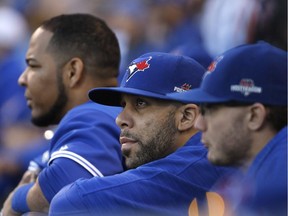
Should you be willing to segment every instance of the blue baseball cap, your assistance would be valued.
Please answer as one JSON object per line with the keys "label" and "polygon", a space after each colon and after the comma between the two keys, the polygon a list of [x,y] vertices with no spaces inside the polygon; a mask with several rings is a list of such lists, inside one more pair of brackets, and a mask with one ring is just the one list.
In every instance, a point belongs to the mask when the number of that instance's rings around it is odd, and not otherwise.
{"label": "blue baseball cap", "polygon": [[193,88],[199,87],[206,69],[197,62],[189,57],[166,53],[158,52],[150,52],[152,53],[147,53],[132,61],[130,65],[128,66],[121,83],[119,87],[103,87],[90,90],[88,95],[91,100],[97,103],[113,106],[119,106],[122,93],[137,95],[159,99],[168,100],[178,100],[167,97],[167,93],[178,92],[183,92]]}
{"label": "blue baseball cap", "polygon": [[208,103],[235,102],[251,103],[258,102],[267,105],[287,106],[287,52],[275,47],[264,41],[260,41],[254,44],[248,44],[239,46],[231,49],[218,56],[210,65],[207,72],[205,74],[202,82],[200,88],[195,89],[181,94],[170,94],[171,99],[182,101],[184,103]]}

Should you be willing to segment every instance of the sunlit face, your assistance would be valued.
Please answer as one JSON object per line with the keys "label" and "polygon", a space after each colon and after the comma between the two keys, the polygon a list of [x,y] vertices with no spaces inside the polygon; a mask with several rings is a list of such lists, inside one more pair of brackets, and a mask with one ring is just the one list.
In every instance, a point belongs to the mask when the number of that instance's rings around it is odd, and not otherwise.
{"label": "sunlit face", "polygon": [[245,111],[246,107],[227,107],[219,105],[220,106],[215,105],[215,106],[201,108],[202,114],[197,118],[195,126],[202,131],[202,141],[208,149],[208,158],[211,163],[218,165],[242,165],[244,161],[250,157],[250,153],[252,141],[248,130],[245,124]]}
{"label": "sunlit face", "polygon": [[175,115],[176,107],[170,104],[167,101],[157,100],[145,97],[128,95],[124,95],[122,99],[123,110],[119,115],[116,120],[117,125],[121,128],[120,140],[122,153],[126,159],[126,164],[127,168],[134,168],[146,163],[147,163],[166,156],[176,150],[176,146],[175,139],[177,131],[175,120]]}
{"label": "sunlit face", "polygon": [[33,34],[31,38],[29,47],[26,56],[27,67],[26,68],[19,78],[18,84],[26,88],[25,95],[28,107],[31,109],[32,121],[35,125],[42,126],[47,126],[51,124],[58,124],[63,114],[63,110],[67,102],[67,97],[62,79],[61,69],[57,67],[57,65],[51,53],[48,53],[46,49],[49,42],[52,36],[51,32],[38,28]]}

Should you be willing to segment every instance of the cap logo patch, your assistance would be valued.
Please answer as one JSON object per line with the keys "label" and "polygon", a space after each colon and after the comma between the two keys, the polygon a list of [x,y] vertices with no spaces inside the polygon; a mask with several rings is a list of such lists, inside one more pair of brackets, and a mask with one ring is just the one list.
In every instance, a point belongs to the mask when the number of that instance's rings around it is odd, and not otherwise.
{"label": "cap logo patch", "polygon": [[151,66],[150,65],[148,62],[152,59],[151,55],[150,57],[148,57],[144,59],[143,58],[138,61],[134,61],[128,66],[128,70],[127,68],[129,75],[128,73],[128,77],[126,81],[126,82],[130,80],[129,79],[133,76],[138,72],[140,71],[144,71]]}
{"label": "cap logo patch", "polygon": [[215,70],[217,65],[224,57],[223,55],[222,55],[218,57],[213,61],[212,62],[208,67],[207,70],[203,76],[203,79],[209,74]]}
{"label": "cap logo patch", "polygon": [[240,85],[232,85],[230,86],[230,90],[233,92],[239,92],[243,94],[245,95],[243,96],[247,96],[251,93],[262,93],[262,88],[260,87],[255,86],[254,81],[251,79],[242,79],[239,84]]}
{"label": "cap logo patch", "polygon": [[215,69],[218,63],[222,60],[224,56],[223,55],[218,57],[208,66],[208,69],[207,67],[208,72],[213,72]]}
{"label": "cap logo patch", "polygon": [[174,92],[179,92],[177,93],[185,92],[191,89],[192,86],[189,84],[186,83],[184,84],[180,87],[175,86],[174,88]]}

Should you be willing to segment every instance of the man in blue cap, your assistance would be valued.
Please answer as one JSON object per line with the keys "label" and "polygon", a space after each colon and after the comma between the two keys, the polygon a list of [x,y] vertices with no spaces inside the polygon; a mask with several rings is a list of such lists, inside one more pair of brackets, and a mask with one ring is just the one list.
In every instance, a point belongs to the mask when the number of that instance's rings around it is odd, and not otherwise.
{"label": "man in blue cap", "polygon": [[[170,94],[171,99],[180,100],[185,103],[199,103],[201,113],[196,122],[196,127],[202,131],[202,141],[208,149],[208,158],[214,165],[233,165],[240,166],[243,171],[242,176],[233,176],[230,180],[230,186],[220,192],[226,199],[226,205],[231,207],[236,215],[287,215],[287,209],[287,52],[262,41],[255,44],[240,46],[227,51],[215,59],[208,69],[200,88],[181,94]],[[223,186],[223,182],[218,184]]]}
{"label": "man in blue cap", "polygon": [[147,53],[134,60],[128,67],[120,87],[97,88],[89,92],[90,99],[101,104],[116,106],[120,105],[124,108],[115,121],[121,130],[120,139],[122,153],[125,157],[128,170],[120,174],[102,178],[95,178],[88,180],[82,179],[64,188],[52,201],[49,215],[179,215],[187,215],[191,201],[196,198],[200,203],[205,197],[206,193],[219,178],[231,170],[211,165],[207,159],[207,151],[200,142],[201,134],[193,126],[199,113],[198,106],[194,104],[184,104],[168,98],[167,94],[173,92],[182,92],[199,86],[205,71],[203,67],[191,58],[163,53]]}

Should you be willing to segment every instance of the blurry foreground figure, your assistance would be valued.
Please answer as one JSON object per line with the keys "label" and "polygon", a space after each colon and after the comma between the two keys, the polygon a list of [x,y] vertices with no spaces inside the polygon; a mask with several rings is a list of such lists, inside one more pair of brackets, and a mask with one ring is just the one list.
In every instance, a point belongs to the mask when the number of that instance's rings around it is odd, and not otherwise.
{"label": "blurry foreground figure", "polygon": [[218,56],[208,69],[200,88],[179,94],[171,94],[171,98],[187,103],[199,103],[201,113],[196,122],[196,127],[202,131],[202,141],[208,149],[208,160],[216,165],[241,167],[242,172],[218,183],[215,189],[224,199],[227,208],[226,215],[253,215],[278,216],[287,214],[287,52],[265,42],[261,41],[255,44],[238,46]]}

